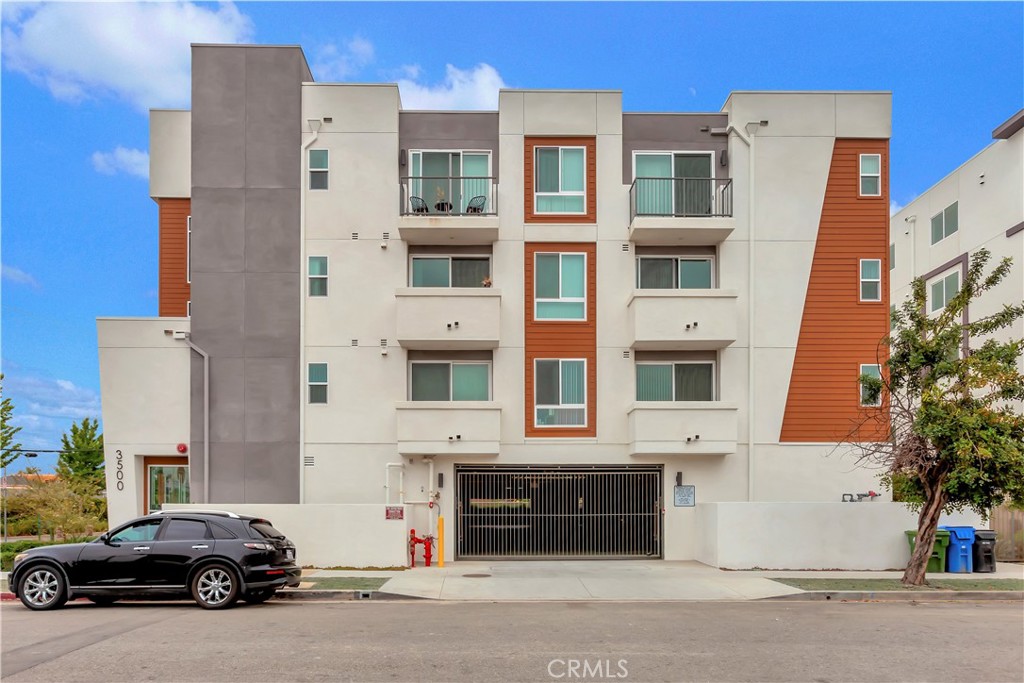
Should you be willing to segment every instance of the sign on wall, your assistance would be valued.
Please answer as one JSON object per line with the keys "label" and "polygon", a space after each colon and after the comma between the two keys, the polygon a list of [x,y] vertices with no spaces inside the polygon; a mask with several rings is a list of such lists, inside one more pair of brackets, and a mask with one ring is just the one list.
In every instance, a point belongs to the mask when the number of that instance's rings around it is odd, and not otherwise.
{"label": "sign on wall", "polygon": [[404,507],[398,506],[386,506],[385,511],[385,520],[404,520]]}
{"label": "sign on wall", "polygon": [[674,488],[674,506],[679,507],[695,507],[695,485],[676,485]]}

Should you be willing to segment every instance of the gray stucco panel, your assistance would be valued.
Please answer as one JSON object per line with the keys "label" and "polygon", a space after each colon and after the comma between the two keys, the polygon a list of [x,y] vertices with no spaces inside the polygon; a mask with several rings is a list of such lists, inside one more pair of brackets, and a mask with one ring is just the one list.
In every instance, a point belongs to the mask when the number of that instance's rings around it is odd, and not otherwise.
{"label": "gray stucco panel", "polygon": [[[717,178],[729,178],[728,164],[721,166],[722,152],[728,148],[727,135],[711,135],[710,129],[719,128],[724,129],[728,124],[728,115],[715,113],[699,114],[666,114],[624,113],[622,118],[623,142],[623,184],[631,185],[633,180],[633,151],[715,151],[715,174]],[[710,130],[702,131],[705,127]]]}

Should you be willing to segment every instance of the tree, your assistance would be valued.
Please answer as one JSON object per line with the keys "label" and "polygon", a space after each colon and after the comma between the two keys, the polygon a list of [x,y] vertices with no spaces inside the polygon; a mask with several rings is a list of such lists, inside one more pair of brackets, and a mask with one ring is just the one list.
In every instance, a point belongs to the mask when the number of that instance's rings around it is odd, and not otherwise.
{"label": "tree", "polygon": [[[5,468],[19,456],[22,448],[21,443],[15,442],[15,437],[21,430],[21,426],[15,427],[10,422],[14,408],[13,402],[8,396],[0,400],[0,466]],[[4,375],[0,372],[0,398],[3,394],[2,385]]]}
{"label": "tree", "polygon": [[999,284],[1009,273],[1013,260],[1006,258],[986,276],[989,251],[981,250],[972,257],[962,288],[937,316],[928,314],[926,283],[920,279],[913,281],[911,298],[892,314],[892,333],[881,342],[887,359],[881,378],[863,375],[860,380],[868,399],[881,397],[886,408],[865,420],[884,420],[888,441],[859,445],[862,461],[884,468],[883,483],[919,513],[916,546],[901,581],[907,585],[922,585],[941,513],[968,508],[983,516],[1006,500],[1024,504],[1024,417],[1012,403],[1024,400],[1024,378],[1018,366],[1024,345],[1021,339],[998,342],[989,335],[1008,328],[1024,315],[1024,304],[1007,304],[996,314],[964,324],[969,304]]}
{"label": "tree", "polygon": [[51,539],[55,533],[67,540],[81,540],[92,536],[95,530],[106,526],[101,517],[101,501],[97,500],[94,487],[87,481],[72,481],[58,477],[48,480],[39,476],[36,470],[29,468],[27,472],[28,489],[19,495],[30,515],[39,517],[44,528],[50,531]]}
{"label": "tree", "polygon": [[98,420],[83,417],[81,424],[73,423],[70,430],[70,436],[67,432],[62,435],[62,446],[56,470],[60,478],[69,481],[93,484],[102,489],[104,476],[103,436],[98,431]]}

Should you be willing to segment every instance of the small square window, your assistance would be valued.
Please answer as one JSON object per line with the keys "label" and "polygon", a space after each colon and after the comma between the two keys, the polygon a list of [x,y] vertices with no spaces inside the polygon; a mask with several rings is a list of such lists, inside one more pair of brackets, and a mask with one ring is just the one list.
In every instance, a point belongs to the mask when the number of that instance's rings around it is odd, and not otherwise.
{"label": "small square window", "polygon": [[958,231],[958,202],[955,202],[931,218],[931,243],[933,245]]}
{"label": "small square window", "polygon": [[881,155],[877,154],[861,154],[859,158],[860,160],[860,196],[881,196]]}
{"label": "small square window", "polygon": [[881,301],[881,259],[860,259],[860,301],[873,302]]}
{"label": "small square window", "polygon": [[534,286],[535,301],[534,320],[586,320],[586,253],[537,253],[535,261]]}
{"label": "small square window", "polygon": [[929,310],[932,314],[943,309],[959,291],[959,272],[955,271],[932,282],[930,286]]}
{"label": "small square window", "polygon": [[586,361],[582,359],[537,359],[534,366],[535,414],[535,427],[585,427],[587,423],[586,382]]}
{"label": "small square window", "polygon": [[309,296],[327,296],[328,290],[328,259],[324,256],[310,256],[308,260],[309,292]]}
{"label": "small square window", "polygon": [[538,214],[586,214],[586,203],[586,147],[541,147],[535,147],[534,212]]}
{"label": "small square window", "polygon": [[311,149],[309,152],[309,186],[310,190],[328,190],[329,163],[329,157],[328,150],[320,149]]}
{"label": "small square window", "polygon": [[[881,392],[873,390],[861,382],[858,382],[860,386],[860,405],[866,407],[877,407],[881,405]],[[881,379],[880,365],[876,364],[860,364],[860,376],[866,375],[877,379]]]}
{"label": "small square window", "polygon": [[308,363],[308,402],[311,404],[326,404],[328,396],[328,367],[327,363]]}

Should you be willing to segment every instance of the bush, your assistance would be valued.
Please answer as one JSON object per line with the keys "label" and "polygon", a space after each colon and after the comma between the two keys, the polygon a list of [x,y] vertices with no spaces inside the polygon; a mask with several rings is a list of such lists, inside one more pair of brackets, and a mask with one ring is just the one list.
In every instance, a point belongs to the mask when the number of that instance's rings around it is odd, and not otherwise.
{"label": "bush", "polygon": [[68,541],[41,541],[28,539],[30,540],[24,540],[12,541],[5,543],[0,543],[0,571],[10,572],[11,571],[15,555],[31,548],[68,543]]}

